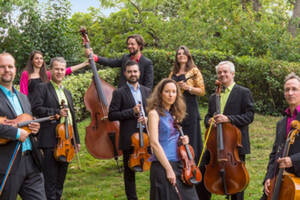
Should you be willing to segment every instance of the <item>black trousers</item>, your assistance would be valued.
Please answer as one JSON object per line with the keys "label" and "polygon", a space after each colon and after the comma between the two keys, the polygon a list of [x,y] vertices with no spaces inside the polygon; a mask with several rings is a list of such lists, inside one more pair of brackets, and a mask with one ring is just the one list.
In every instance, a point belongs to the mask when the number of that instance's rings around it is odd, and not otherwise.
{"label": "black trousers", "polygon": [[44,150],[43,148],[44,154],[44,159],[42,165],[42,170],[45,180],[45,188],[47,199],[48,200],[60,200],[62,195],[64,182],[67,172],[68,167],[68,163],[64,162],[60,162],[55,159],[54,156],[54,150],[49,148],[45,148]]}
{"label": "black trousers", "polygon": [[[34,162],[32,158],[31,151],[26,154],[22,155],[21,161],[20,161],[17,172],[9,175],[2,193],[0,200],[16,200],[18,193],[23,200],[46,200],[45,192],[44,187],[44,179],[42,174]],[[1,184],[5,175],[5,174],[0,174],[0,178]]]}
{"label": "black trousers", "polygon": [[128,167],[128,163],[130,156],[131,151],[127,150],[123,150],[123,160],[124,172],[124,176],[125,192],[128,200],[137,200],[136,188],[135,179],[135,172]]}
{"label": "black trousers", "polygon": [[[211,194],[206,188],[204,184],[204,183],[203,179],[196,187],[197,192],[198,194],[199,200],[210,200],[211,198]],[[230,199],[233,200],[244,200],[244,191],[238,193],[231,195],[230,194]],[[203,164],[200,168],[201,172],[204,178],[205,171],[205,168]],[[240,160],[244,162],[245,162],[245,155],[239,155]],[[207,154],[208,152],[204,153],[206,154],[205,159],[207,159]],[[206,161],[205,163],[207,163]]]}

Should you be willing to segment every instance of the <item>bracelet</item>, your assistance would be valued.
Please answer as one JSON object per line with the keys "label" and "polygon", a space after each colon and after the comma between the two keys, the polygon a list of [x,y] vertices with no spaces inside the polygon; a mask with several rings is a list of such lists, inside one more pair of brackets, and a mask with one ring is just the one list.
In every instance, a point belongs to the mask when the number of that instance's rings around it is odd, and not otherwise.
{"label": "bracelet", "polygon": [[192,86],[189,87],[189,92],[193,91],[192,90]]}

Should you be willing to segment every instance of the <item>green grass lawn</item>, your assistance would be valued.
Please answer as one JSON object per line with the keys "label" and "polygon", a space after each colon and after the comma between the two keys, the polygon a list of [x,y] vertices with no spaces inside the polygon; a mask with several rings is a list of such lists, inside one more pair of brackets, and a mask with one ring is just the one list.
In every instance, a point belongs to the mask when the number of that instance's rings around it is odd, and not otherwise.
{"label": "green grass lawn", "polygon": [[[99,160],[92,157],[87,151],[84,143],[85,127],[89,125],[89,120],[87,119],[80,123],[79,124],[80,135],[82,143],[81,150],[79,154],[81,162],[81,169],[78,169],[77,161],[74,159],[69,168],[64,188],[63,199],[66,200],[108,200],[115,199],[126,200],[126,196],[124,190],[123,177],[117,170],[116,165],[114,160]],[[280,117],[264,116],[257,114],[256,113],[254,122],[250,125],[251,147],[251,154],[246,157],[246,166],[250,176],[250,183],[245,192],[245,200],[255,200],[259,199],[262,193],[262,182],[264,177],[269,154],[274,140],[276,123]],[[136,173],[136,181],[138,196],[140,200],[145,200],[149,199],[149,172]],[[225,199],[224,196],[213,195],[213,200],[218,200]],[[201,110],[201,113],[206,113],[206,110]],[[202,125],[202,135],[205,131]]]}

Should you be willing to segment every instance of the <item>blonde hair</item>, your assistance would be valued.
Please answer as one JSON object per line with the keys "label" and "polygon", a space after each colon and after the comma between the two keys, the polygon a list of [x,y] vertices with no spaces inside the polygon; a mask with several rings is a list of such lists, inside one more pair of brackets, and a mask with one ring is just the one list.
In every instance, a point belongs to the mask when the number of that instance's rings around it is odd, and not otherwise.
{"label": "blonde hair", "polygon": [[179,88],[174,80],[168,78],[164,78],[166,79],[161,80],[155,87],[153,92],[150,97],[147,101],[147,112],[151,111],[152,110],[156,110],[160,116],[165,116],[165,108],[163,107],[162,100],[162,93],[165,86],[169,83],[173,83],[176,87],[176,91],[177,93],[175,102],[172,104],[169,112],[174,118],[180,122],[183,120],[186,114],[186,105],[182,95]]}

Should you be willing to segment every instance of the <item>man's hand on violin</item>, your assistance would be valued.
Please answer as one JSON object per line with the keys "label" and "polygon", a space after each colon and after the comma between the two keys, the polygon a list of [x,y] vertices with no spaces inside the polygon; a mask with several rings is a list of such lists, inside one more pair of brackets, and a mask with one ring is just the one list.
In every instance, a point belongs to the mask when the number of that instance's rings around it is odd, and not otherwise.
{"label": "man's hand on violin", "polygon": [[19,141],[24,142],[29,135],[30,133],[23,129],[20,129],[20,134]]}
{"label": "man's hand on violin", "polygon": [[68,113],[68,108],[64,108],[60,110],[60,116],[63,117],[67,117]]}
{"label": "man's hand on violin", "polygon": [[137,116],[139,116],[139,114],[141,111],[141,104],[137,104],[137,105],[133,107],[134,114]]}
{"label": "man's hand on violin", "polygon": [[139,117],[137,121],[142,123],[143,125],[147,124],[148,118],[143,116]]}
{"label": "man's hand on violin", "polygon": [[216,124],[230,122],[230,120],[226,115],[220,114],[218,114],[214,116],[214,119]]}
{"label": "man's hand on violin", "polygon": [[33,134],[37,134],[40,128],[40,123],[35,122],[31,122],[28,126],[28,127],[31,131]]}
{"label": "man's hand on violin", "polygon": [[289,168],[293,166],[293,165],[292,161],[290,157],[282,157],[284,158],[280,158],[276,161],[279,163],[279,168]]}

